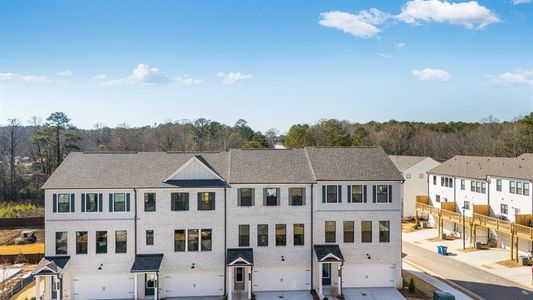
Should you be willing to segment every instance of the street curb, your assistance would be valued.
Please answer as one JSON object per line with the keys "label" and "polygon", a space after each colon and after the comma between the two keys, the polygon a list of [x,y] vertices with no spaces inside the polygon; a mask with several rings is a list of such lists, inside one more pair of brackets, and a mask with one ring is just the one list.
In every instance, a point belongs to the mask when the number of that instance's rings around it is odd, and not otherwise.
{"label": "street curb", "polygon": [[442,281],[456,289],[460,291],[474,299],[477,299],[484,300],[484,298],[469,290],[449,280],[444,278],[437,274],[423,267],[404,258],[404,262],[424,272],[433,277],[437,278],[437,279]]}

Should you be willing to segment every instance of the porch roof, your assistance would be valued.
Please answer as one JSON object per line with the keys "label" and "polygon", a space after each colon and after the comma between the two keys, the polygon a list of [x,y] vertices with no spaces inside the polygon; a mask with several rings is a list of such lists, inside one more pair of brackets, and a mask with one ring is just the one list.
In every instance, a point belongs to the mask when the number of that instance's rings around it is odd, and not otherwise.
{"label": "porch roof", "polygon": [[340,249],[338,245],[336,244],[326,244],[324,245],[314,245],[314,250],[318,261],[320,262],[337,261],[341,262],[345,260]]}
{"label": "porch roof", "polygon": [[71,256],[46,256],[40,260],[40,261],[34,269],[32,273],[34,275],[53,275],[61,273],[63,268],[65,267],[69,260]]}
{"label": "porch roof", "polygon": [[159,271],[163,257],[163,254],[137,254],[134,262],[130,271],[132,273],[157,272]]}
{"label": "porch roof", "polygon": [[254,264],[253,257],[253,249],[251,248],[232,248],[227,250],[226,263],[228,266],[239,265],[252,265]]}

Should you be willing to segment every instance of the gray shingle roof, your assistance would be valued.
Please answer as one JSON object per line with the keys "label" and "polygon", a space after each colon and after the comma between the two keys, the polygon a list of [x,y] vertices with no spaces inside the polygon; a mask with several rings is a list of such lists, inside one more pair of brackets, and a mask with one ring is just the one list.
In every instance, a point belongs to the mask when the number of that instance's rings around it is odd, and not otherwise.
{"label": "gray shingle roof", "polygon": [[389,157],[393,163],[397,168],[400,172],[402,172],[411,167],[424,160],[430,157],[420,156],[405,156],[393,155],[389,155]]}
{"label": "gray shingle roof", "polygon": [[377,180],[403,181],[403,177],[391,161],[385,152],[381,147],[309,147],[305,149],[315,175],[315,179],[319,181],[352,180],[370,181]]}
{"label": "gray shingle roof", "polygon": [[230,175],[229,182],[232,183],[309,183],[314,182],[314,178],[310,166],[303,149],[271,150],[273,149],[253,150],[232,150],[230,152]]}
{"label": "gray shingle roof", "polygon": [[134,188],[187,187],[224,186],[223,182],[208,180],[184,180],[163,182],[192,157],[196,157],[224,179],[227,184],[242,183],[310,183],[322,180],[362,180],[366,181],[379,180],[389,180],[398,181],[403,180],[399,172],[382,149],[378,147],[322,148],[276,150],[272,149],[260,150],[234,150],[212,153],[183,153],[149,152],[127,153],[93,153],[71,152],[43,186],[42,189],[121,188]]}
{"label": "gray shingle roof", "polygon": [[[252,265],[254,264],[253,252],[253,248],[229,248],[231,249],[227,249],[226,262],[227,266],[239,259],[242,259],[246,261]],[[235,263],[238,264],[244,264],[242,263]]]}
{"label": "gray shingle roof", "polygon": [[496,176],[510,178],[533,180],[533,155],[529,154],[525,154],[517,158],[495,157],[467,156],[455,156],[427,172],[429,173],[443,175],[455,176],[476,179],[484,179],[488,176]]}
{"label": "gray shingle roof", "polygon": [[336,260],[333,258],[327,258],[328,255],[333,255],[338,258],[343,262],[344,258],[341,251],[339,246],[336,244],[325,244],[323,245],[314,245],[314,250],[318,261],[331,260]]}

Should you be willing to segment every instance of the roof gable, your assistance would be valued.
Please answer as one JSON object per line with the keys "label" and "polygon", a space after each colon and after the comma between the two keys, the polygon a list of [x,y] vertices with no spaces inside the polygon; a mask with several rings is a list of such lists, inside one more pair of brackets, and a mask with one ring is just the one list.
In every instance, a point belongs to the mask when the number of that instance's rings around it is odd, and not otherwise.
{"label": "roof gable", "polygon": [[207,162],[200,155],[196,155],[191,158],[178,169],[163,181],[167,182],[175,180],[223,180],[223,178],[217,174]]}

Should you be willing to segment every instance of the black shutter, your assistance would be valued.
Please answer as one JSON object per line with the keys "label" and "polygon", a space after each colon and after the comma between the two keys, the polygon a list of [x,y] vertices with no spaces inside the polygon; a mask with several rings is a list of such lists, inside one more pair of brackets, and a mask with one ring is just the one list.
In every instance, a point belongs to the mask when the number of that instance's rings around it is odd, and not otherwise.
{"label": "black shutter", "polygon": [[100,212],[102,212],[103,208],[103,194],[101,193],[99,193],[98,196],[99,197],[98,210]]}
{"label": "black shutter", "polygon": [[280,188],[276,188],[276,196],[277,206],[280,206],[280,202],[281,194]]}
{"label": "black shutter", "polygon": [[377,201],[377,196],[376,185],[373,185],[373,203],[376,203]]}
{"label": "black shutter", "polygon": [[113,194],[111,193],[109,193],[109,212],[113,212]]}
{"label": "black shutter", "polygon": [[130,193],[127,193],[126,196],[126,211],[130,211]]}
{"label": "black shutter", "polygon": [[347,202],[349,203],[353,202],[351,190],[351,185],[348,185],[347,188]]}
{"label": "black shutter", "polygon": [[216,199],[216,195],[215,192],[211,192],[210,194],[209,192],[209,197],[211,204],[211,209],[214,210],[215,210]]}
{"label": "black shutter", "polygon": [[324,184],[322,187],[322,203],[326,203],[326,187]]}
{"label": "black shutter", "polygon": [[338,199],[337,197],[338,203],[342,203],[342,185],[338,185]]}
{"label": "black shutter", "polygon": [[392,203],[392,185],[388,185],[388,202],[391,203]]}
{"label": "black shutter", "polygon": [[70,197],[71,205],[71,212],[75,212],[75,194],[71,193],[73,194],[70,194],[71,198]]}
{"label": "black shutter", "polygon": [[201,194],[199,191],[197,194],[197,210],[201,210],[201,204],[200,206],[201,202]]}
{"label": "black shutter", "polygon": [[176,211],[176,202],[177,194],[175,193],[171,193],[171,211]]}
{"label": "black shutter", "polygon": [[53,212],[56,213],[57,211],[57,194],[53,194]]}
{"label": "black shutter", "polygon": [[188,212],[189,208],[189,193],[187,193],[189,192],[185,193],[186,205],[186,209]]}
{"label": "black shutter", "polygon": [[363,202],[366,203],[367,203],[367,185],[363,185]]}
{"label": "black shutter", "polygon": [[85,206],[86,208],[85,201],[86,201],[85,197],[86,197],[85,193],[82,193],[81,196],[81,212],[85,212]]}
{"label": "black shutter", "polygon": [[302,205],[304,205],[305,207],[306,203],[306,188],[302,188]]}
{"label": "black shutter", "polygon": [[237,204],[238,206],[242,206],[241,199],[242,192],[242,188],[240,188],[236,191],[238,191],[237,200]]}

